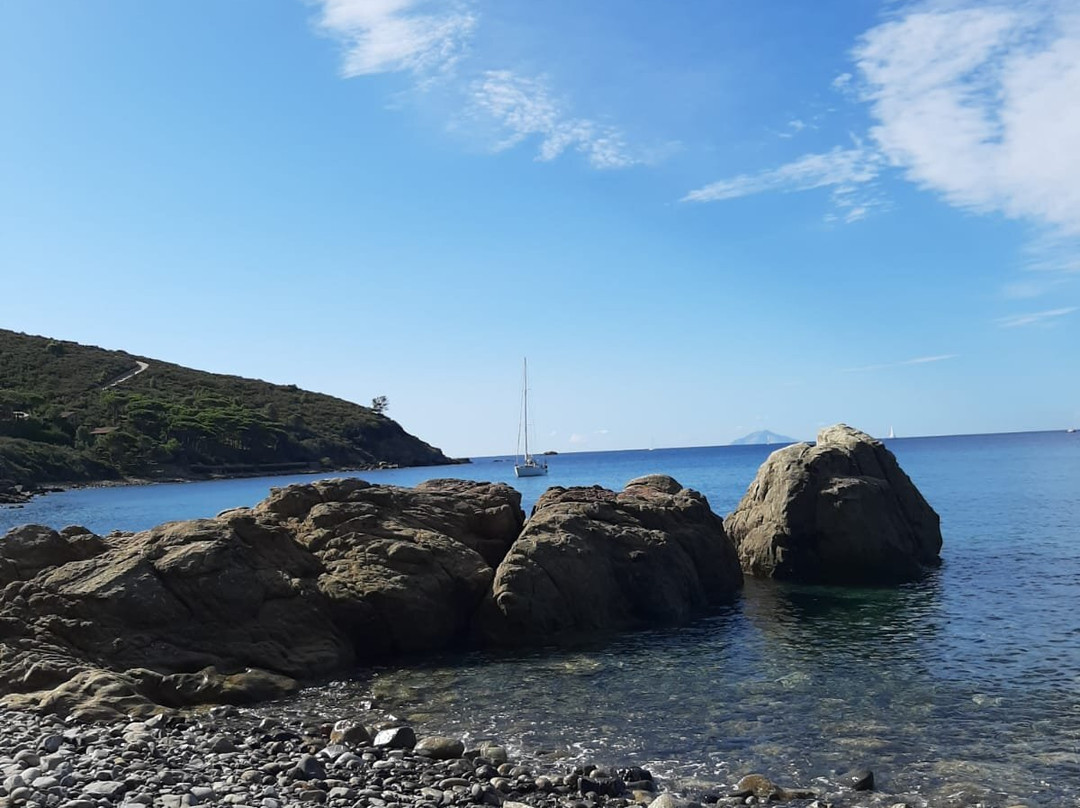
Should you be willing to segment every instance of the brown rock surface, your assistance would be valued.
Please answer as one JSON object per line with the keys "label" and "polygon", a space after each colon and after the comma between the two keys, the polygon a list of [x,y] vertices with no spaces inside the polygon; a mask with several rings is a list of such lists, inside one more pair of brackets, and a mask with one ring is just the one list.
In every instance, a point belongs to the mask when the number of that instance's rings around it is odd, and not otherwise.
{"label": "brown rock surface", "polygon": [[299,679],[323,675],[390,652],[442,648],[461,637],[495,574],[486,558],[498,559],[518,534],[523,520],[519,494],[507,486],[459,481],[433,481],[415,489],[371,485],[359,480],[331,480],[277,490],[255,508],[229,510],[216,518],[170,523],[134,535],[114,534],[103,538],[75,530],[55,531],[38,526],[19,527],[0,540],[0,686],[9,703],[94,718],[209,702],[242,702],[286,693]]}
{"label": "brown rock surface", "polygon": [[540,498],[527,525],[498,568],[492,590],[480,617],[478,632],[489,640],[506,641],[679,622],[733,600],[743,582],[733,544],[726,537],[721,520],[710,510],[707,500],[700,493],[684,488],[668,476],[654,475],[630,482],[620,494],[599,487],[551,488]]}
{"label": "brown rock surface", "polygon": [[734,512],[725,519],[725,529],[736,545],[744,571],[755,576],[814,582],[853,584],[902,582],[920,577],[927,567],[939,565],[942,541],[939,518],[882,442],[841,423],[820,431],[816,445],[800,443],[775,451],[765,462]]}

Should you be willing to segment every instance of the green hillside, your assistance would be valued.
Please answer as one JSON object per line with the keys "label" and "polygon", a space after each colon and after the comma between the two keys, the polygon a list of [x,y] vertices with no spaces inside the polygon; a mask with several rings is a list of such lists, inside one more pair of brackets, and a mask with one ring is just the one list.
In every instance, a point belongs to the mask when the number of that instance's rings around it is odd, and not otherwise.
{"label": "green hillside", "polygon": [[[31,484],[117,479],[125,477],[164,478],[392,465],[434,465],[452,462],[443,453],[404,431],[398,423],[371,409],[326,395],[245,378],[208,373],[121,352],[0,330],[0,482]],[[140,368],[142,362],[148,367],[130,378],[123,378]]]}

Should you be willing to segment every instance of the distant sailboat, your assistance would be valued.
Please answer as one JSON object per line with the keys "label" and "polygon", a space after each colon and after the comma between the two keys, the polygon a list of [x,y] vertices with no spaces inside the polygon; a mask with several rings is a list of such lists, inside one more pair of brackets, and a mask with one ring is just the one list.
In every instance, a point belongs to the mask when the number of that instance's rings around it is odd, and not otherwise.
{"label": "distant sailboat", "polygon": [[894,439],[896,436],[893,428],[890,424],[890,427],[888,437],[890,439]]}
{"label": "distant sailboat", "polygon": [[523,445],[524,450],[521,456],[521,461],[514,466],[515,475],[520,478],[527,477],[543,476],[548,474],[548,466],[546,462],[537,460],[529,453],[528,436],[529,430],[528,407],[527,358],[523,365],[522,417],[519,423],[519,449]]}

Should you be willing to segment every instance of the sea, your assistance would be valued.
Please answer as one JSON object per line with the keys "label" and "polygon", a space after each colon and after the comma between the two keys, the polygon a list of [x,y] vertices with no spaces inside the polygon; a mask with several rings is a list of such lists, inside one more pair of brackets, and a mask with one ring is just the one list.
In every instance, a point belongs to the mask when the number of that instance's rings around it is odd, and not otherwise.
{"label": "sea", "polygon": [[[551,761],[644,766],[676,788],[726,786],[755,771],[786,785],[825,789],[839,773],[858,766],[873,769],[878,789],[918,805],[1080,806],[1080,433],[1055,432],[891,439],[885,443],[942,519],[943,565],[919,582],[895,588],[840,588],[748,580],[742,598],[728,610],[683,627],[604,636],[581,645],[500,652],[447,653],[370,669],[299,698],[322,699],[326,709],[347,715],[349,702],[369,700],[424,732],[496,739],[520,755]],[[526,513],[547,486],[595,485],[619,488],[636,476],[662,472],[703,493],[720,516],[731,512],[774,446],[727,446],[550,455],[548,478],[514,479],[512,457],[477,458],[469,465],[372,471],[357,475],[376,483],[407,485],[446,476],[508,482],[521,492]],[[261,500],[272,487],[315,479],[299,476],[72,490],[40,497],[20,508],[0,508],[0,534],[18,523],[83,524],[97,532],[144,529],[164,521],[205,516]]]}

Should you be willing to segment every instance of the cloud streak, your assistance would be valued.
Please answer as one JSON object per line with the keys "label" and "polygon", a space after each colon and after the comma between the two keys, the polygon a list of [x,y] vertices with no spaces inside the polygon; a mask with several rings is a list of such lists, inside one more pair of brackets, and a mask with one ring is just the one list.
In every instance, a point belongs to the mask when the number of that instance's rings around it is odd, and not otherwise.
{"label": "cloud streak", "polygon": [[745,174],[712,183],[687,193],[680,201],[702,203],[733,199],[771,191],[788,192],[806,191],[821,188],[830,188],[833,205],[840,214],[829,217],[851,222],[864,218],[873,208],[883,204],[873,191],[873,184],[885,166],[885,161],[879,153],[857,142],[853,148],[837,147],[828,152],[807,154],[778,168],[752,174]]}
{"label": "cloud streak", "polygon": [[925,356],[896,362],[851,368],[847,368],[842,372],[849,373],[877,371],[886,369],[933,363],[957,358],[959,354],[943,354],[939,355]]}
{"label": "cloud streak", "polygon": [[1000,327],[1011,328],[1035,325],[1052,325],[1062,317],[1077,311],[1077,307],[1066,307],[1056,309],[1026,314],[1008,316],[1000,318],[997,322]]}
{"label": "cloud streak", "polygon": [[687,193],[682,201],[707,202],[738,198],[767,191],[801,191],[830,186],[845,188],[868,182],[877,177],[882,164],[880,158],[874,152],[861,148],[842,149],[838,147],[824,154],[809,154],[778,168],[754,174],[746,174],[715,182]]}

